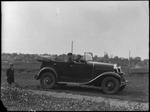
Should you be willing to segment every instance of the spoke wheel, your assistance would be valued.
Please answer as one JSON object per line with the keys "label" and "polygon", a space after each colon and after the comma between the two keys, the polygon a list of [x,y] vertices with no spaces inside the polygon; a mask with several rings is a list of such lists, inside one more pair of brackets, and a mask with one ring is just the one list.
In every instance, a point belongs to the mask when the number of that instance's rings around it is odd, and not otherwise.
{"label": "spoke wheel", "polygon": [[116,78],[112,77],[107,77],[103,79],[102,84],[102,89],[104,93],[109,94],[116,94],[114,93],[118,92],[119,88],[119,82]]}
{"label": "spoke wheel", "polygon": [[45,72],[47,73],[43,73],[40,79],[40,82],[43,89],[49,89],[53,88],[56,84],[56,79],[54,75],[55,74],[53,74],[49,72]]}

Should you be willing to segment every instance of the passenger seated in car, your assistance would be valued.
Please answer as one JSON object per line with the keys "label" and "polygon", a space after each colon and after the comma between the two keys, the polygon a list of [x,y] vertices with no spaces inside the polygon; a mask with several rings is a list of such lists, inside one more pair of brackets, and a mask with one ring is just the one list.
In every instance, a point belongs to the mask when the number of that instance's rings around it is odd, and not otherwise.
{"label": "passenger seated in car", "polygon": [[74,61],[78,63],[81,63],[81,58],[82,56],[81,55],[77,55],[76,59]]}
{"label": "passenger seated in car", "polygon": [[64,61],[66,62],[70,62],[68,63],[73,62],[73,57],[72,53],[68,53],[67,56],[68,56],[66,60]]}

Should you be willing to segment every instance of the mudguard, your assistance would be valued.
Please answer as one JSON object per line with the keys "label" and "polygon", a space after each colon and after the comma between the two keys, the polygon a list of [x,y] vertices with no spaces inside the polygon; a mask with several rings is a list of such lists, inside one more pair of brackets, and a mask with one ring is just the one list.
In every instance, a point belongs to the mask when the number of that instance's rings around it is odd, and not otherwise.
{"label": "mudguard", "polygon": [[36,80],[40,79],[41,75],[42,72],[46,70],[53,72],[56,77],[56,81],[58,77],[57,73],[54,68],[50,67],[45,67],[41,69],[38,73],[38,76],[37,74]]}
{"label": "mudguard", "polygon": [[96,77],[85,84],[90,84],[96,80],[98,80],[102,78],[104,76],[109,76],[107,75],[112,76],[119,78],[120,80],[121,78],[122,77],[118,74],[114,72],[105,72],[101,74]]}
{"label": "mudguard", "polygon": [[108,75],[116,76],[116,77],[120,78],[122,77],[118,74],[114,72],[105,72],[103,73],[98,76],[97,77],[97,78],[101,77],[105,75],[105,76]]}

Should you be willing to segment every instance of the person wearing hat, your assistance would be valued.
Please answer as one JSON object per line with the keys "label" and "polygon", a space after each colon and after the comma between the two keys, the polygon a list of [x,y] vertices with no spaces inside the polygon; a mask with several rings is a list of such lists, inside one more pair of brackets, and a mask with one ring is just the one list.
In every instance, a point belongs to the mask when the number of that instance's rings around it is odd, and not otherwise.
{"label": "person wearing hat", "polygon": [[13,63],[10,63],[10,65],[9,69],[7,69],[6,73],[8,85],[11,86],[13,83],[14,85],[14,70],[13,65],[14,67]]}
{"label": "person wearing hat", "polygon": [[68,56],[66,60],[64,61],[67,62],[73,62],[73,57],[72,53],[68,53],[67,56]]}

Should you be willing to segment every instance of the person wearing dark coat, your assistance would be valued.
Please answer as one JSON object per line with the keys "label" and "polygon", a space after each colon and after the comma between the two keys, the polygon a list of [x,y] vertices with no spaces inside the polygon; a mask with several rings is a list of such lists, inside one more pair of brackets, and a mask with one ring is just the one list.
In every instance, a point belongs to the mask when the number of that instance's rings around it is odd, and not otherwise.
{"label": "person wearing dark coat", "polygon": [[66,60],[65,61],[65,62],[69,62],[70,63],[74,61],[73,58],[73,54],[72,53],[68,53],[67,56],[68,56]]}
{"label": "person wearing dark coat", "polygon": [[14,70],[13,66],[15,65],[11,64],[10,63],[10,67],[11,68],[7,69],[6,73],[8,85],[11,86],[14,82]]}

